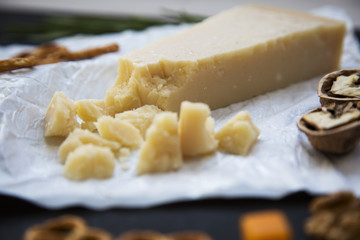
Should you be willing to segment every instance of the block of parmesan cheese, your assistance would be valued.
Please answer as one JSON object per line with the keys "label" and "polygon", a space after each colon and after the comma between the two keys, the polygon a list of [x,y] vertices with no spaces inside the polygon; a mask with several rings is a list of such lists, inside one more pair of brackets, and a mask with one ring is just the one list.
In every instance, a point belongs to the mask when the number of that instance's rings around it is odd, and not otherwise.
{"label": "block of parmesan cheese", "polygon": [[135,108],[147,104],[155,105],[164,110],[178,111],[183,100],[206,103],[213,109],[225,106],[270,91],[329,72],[337,68],[341,54],[343,38],[345,33],[345,25],[340,22],[303,13],[269,7],[248,5],[239,7],[223,12],[179,33],[166,37],[143,48],[134,51],[120,58],[119,63],[119,75],[114,85],[107,90],[105,102],[107,111],[112,114]]}

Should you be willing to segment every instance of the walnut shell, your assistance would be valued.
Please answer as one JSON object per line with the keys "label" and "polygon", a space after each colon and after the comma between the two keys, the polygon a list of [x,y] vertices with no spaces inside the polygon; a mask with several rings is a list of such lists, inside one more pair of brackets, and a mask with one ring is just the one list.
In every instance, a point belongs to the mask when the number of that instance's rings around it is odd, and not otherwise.
{"label": "walnut shell", "polygon": [[345,76],[349,76],[353,74],[356,74],[360,76],[360,69],[344,69],[342,70],[336,71],[328,74],[323,77],[319,82],[318,87],[318,95],[320,98],[320,102],[322,106],[324,106],[332,103],[341,104],[345,104],[348,102],[353,102],[355,103],[360,102],[360,95],[359,98],[353,97],[347,97],[336,95],[330,92],[332,86],[337,77],[340,76],[344,75]]}
{"label": "walnut shell", "polygon": [[[303,119],[303,116],[297,121],[297,125],[300,131],[304,132],[307,136],[309,140],[313,147],[319,151],[326,153],[333,154],[344,154],[349,152],[355,148],[360,139],[360,119],[335,128],[326,130],[316,130],[308,125]],[[304,115],[317,111],[321,111],[323,109],[320,107],[310,111]]]}

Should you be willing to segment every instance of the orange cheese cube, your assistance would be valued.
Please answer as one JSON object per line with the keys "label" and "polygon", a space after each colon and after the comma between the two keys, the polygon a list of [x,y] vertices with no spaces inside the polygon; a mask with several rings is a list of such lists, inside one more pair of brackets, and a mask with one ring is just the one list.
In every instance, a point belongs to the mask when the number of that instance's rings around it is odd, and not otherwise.
{"label": "orange cheese cube", "polygon": [[244,240],[292,240],[292,233],[291,228],[285,215],[280,211],[274,210],[269,211],[263,211],[251,213],[242,216],[239,222],[242,238]]}

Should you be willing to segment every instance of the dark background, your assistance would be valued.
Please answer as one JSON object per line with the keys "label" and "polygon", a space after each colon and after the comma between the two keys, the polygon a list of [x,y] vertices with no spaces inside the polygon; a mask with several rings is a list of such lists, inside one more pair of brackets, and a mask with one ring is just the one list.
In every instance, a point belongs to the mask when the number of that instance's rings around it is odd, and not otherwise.
{"label": "dark background", "polygon": [[89,226],[99,228],[106,230],[116,237],[121,233],[130,230],[138,229],[143,230],[155,230],[164,233],[187,230],[201,230],[206,232],[215,240],[237,240],[241,239],[239,231],[238,221],[242,214],[255,211],[268,210],[281,210],[286,214],[293,230],[294,235],[294,239],[303,240],[311,239],[306,236],[303,229],[304,223],[309,216],[308,206],[313,197],[303,192],[299,192],[278,200],[271,200],[255,198],[233,199],[210,199],[197,201],[174,203],[151,208],[139,209],[116,208],[99,211],[95,211],[80,207],[74,207],[57,210],[48,210],[37,206],[25,201],[4,195],[0,196],[0,240],[12,240],[21,239],[27,228],[35,224],[42,223],[48,219],[58,217],[65,214],[73,214],[83,217],[87,222]]}

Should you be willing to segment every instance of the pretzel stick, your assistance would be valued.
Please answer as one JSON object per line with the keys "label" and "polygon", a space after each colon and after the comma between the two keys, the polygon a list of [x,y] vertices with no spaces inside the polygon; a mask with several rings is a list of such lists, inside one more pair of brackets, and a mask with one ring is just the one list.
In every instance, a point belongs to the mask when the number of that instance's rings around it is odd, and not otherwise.
{"label": "pretzel stick", "polygon": [[0,60],[0,72],[2,72],[14,70],[22,68],[31,67],[35,66],[36,64],[36,58],[31,56],[32,57],[22,58],[16,58],[12,59]]}
{"label": "pretzel stick", "polygon": [[65,55],[65,59],[68,60],[78,60],[92,58],[106,53],[115,52],[119,50],[119,46],[116,44],[111,44],[106,46],[88,49],[82,51],[74,52],[67,52],[69,53]]}
{"label": "pretzel stick", "polygon": [[34,226],[28,229],[24,235],[23,240],[44,240],[48,239],[57,240],[64,240],[72,237],[74,238],[80,236],[85,233],[87,228],[84,220],[78,217],[69,215],[67,216],[63,216],[56,219],[52,219],[47,221],[43,224]]}

